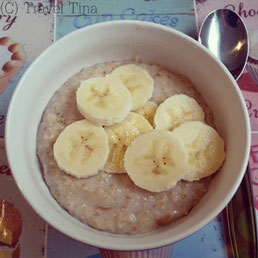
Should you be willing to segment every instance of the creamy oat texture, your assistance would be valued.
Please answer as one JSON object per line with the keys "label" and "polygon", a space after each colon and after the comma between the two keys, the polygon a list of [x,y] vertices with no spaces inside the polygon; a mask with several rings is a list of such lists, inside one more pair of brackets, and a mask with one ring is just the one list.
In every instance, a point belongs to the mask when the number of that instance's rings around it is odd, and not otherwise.
{"label": "creamy oat texture", "polygon": [[208,107],[199,93],[195,90],[193,85],[184,77],[167,71],[159,66],[133,62],[116,62],[98,65],[83,70],[71,78],[57,91],[48,104],[45,110],[39,127],[38,136],[37,152],[42,167],[45,180],[52,194],[61,206],[68,210],[71,215],[94,228],[105,231],[122,234],[136,234],[149,232],[174,221],[179,218],[188,214],[192,207],[196,205],[203,195],[208,189],[211,178],[209,177],[196,182],[191,182],[181,181],[171,190],[158,193],[149,192],[136,186],[126,174],[109,174],[102,171],[97,175],[86,179],[78,179],[68,175],[58,168],[53,156],[53,145],[58,136],[65,127],[73,122],[84,118],[77,109],[75,95],[76,91],[80,84],[80,80],[84,80],[96,76],[103,76],[111,71],[120,65],[128,63],[134,63],[146,69],[155,81],[153,96],[150,100],[159,104],[167,98],[177,93],[185,94],[196,99],[203,109],[205,113],[205,119],[206,123],[214,127],[212,114]]}

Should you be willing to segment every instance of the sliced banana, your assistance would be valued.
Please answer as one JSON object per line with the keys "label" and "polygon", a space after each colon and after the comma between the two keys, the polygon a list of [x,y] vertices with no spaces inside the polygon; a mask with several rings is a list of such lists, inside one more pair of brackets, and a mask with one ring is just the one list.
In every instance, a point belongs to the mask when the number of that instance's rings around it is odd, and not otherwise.
{"label": "sliced banana", "polygon": [[124,166],[124,155],[127,148],[134,139],[141,134],[146,132],[152,130],[152,128],[148,121],[144,117],[139,114],[133,113],[131,111],[125,120],[117,124],[110,126],[104,128],[108,136],[109,146],[110,151],[108,159],[104,167],[104,170],[109,173],[126,173]]}
{"label": "sliced banana", "polygon": [[147,101],[151,98],[152,95],[154,82],[152,78],[146,70],[136,65],[132,64],[127,64],[129,65],[124,65],[117,68],[112,71],[111,76],[116,76],[120,78],[124,84],[132,94],[132,109],[133,111],[145,105]]}
{"label": "sliced banana", "polygon": [[67,173],[72,175],[78,178],[86,178],[90,176],[96,175],[100,169],[102,169],[107,159],[109,153],[109,149],[108,140],[106,133],[103,127],[97,126],[92,124],[85,119],[73,123],[65,128],[58,137],[54,145],[53,152],[54,150],[54,157],[56,161],[59,168]]}
{"label": "sliced banana", "polygon": [[173,132],[153,130],[137,137],[132,142],[125,152],[125,167],[128,174],[137,186],[152,192],[158,192],[170,189],[175,186],[178,181],[183,177],[186,172],[186,168],[188,156],[182,141],[175,136]]}
{"label": "sliced banana", "polygon": [[156,103],[151,101],[147,101],[147,102],[144,106],[139,109],[135,110],[135,112],[140,114],[144,116],[149,122],[153,127],[154,123],[154,116],[157,108],[157,104]]}
{"label": "sliced banana", "polygon": [[167,99],[162,103],[159,106],[156,111],[154,118],[154,124],[156,129],[163,130],[172,130],[176,127],[183,122],[188,121],[204,121],[204,113],[201,107],[195,99],[183,94],[177,94]]}
{"label": "sliced banana", "polygon": [[127,117],[126,116],[126,121],[127,121],[132,124],[132,125],[138,129],[141,134],[144,133],[149,132],[147,131],[153,130],[152,126],[151,125],[148,121],[143,115],[132,112],[131,111]]}
{"label": "sliced banana", "polygon": [[200,121],[191,121],[181,124],[180,126],[173,130],[173,133],[182,140],[187,151],[189,155],[188,162],[188,171],[183,178],[188,181],[200,180],[201,178],[206,177],[216,172],[221,166],[225,158],[224,142],[216,130]]}
{"label": "sliced banana", "polygon": [[118,78],[114,77],[107,76],[105,77],[95,77],[81,82],[81,84],[76,93],[77,106],[81,114],[86,118],[92,122],[97,125],[111,125],[118,122],[122,121],[128,114],[132,107],[132,99],[130,91],[128,90]]}

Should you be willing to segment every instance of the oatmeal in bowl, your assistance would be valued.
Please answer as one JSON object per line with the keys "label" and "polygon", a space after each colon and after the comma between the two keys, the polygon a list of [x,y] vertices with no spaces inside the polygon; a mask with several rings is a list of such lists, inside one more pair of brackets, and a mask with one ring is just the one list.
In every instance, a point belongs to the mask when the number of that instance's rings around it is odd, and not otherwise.
{"label": "oatmeal in bowl", "polygon": [[[188,236],[206,224],[223,209],[233,195],[241,181],[247,163],[250,140],[248,116],[242,96],[234,80],[221,64],[210,55],[207,50],[185,35],[157,25],[141,22],[109,22],[80,30],[60,40],[39,57],[24,75],[15,93],[9,110],[6,131],[8,157],[15,178],[27,200],[44,219],[64,233],[80,241],[103,248],[119,250],[141,250],[164,246]],[[64,50],[73,41],[74,47],[72,53]],[[14,128],[18,123],[21,128],[18,135]],[[232,117],[232,110],[239,115]],[[139,75],[127,78],[132,73]],[[16,114],[23,111],[23,117]],[[38,87],[28,87],[34,83]],[[52,59],[51,65],[46,61]]]}
{"label": "oatmeal in bowl", "polygon": [[[217,135],[211,137],[210,129],[215,127],[211,110],[189,80],[183,76],[176,74],[156,65],[128,61],[100,64],[84,69],[66,82],[53,96],[45,109],[39,128],[37,140],[38,157],[43,169],[44,178],[54,198],[71,214],[83,222],[99,230],[115,233],[130,235],[149,232],[171,223],[179,218],[188,214],[191,208],[195,206],[208,189],[211,179],[211,175],[219,169],[223,162],[225,157],[223,140]],[[123,74],[126,79],[127,84],[133,85],[124,99],[112,88],[115,84],[116,73]],[[183,127],[188,125],[187,131],[197,130],[196,134],[188,134],[192,143],[191,150],[181,146],[180,137],[170,137],[184,132]],[[156,109],[152,109],[153,125],[141,115],[139,109],[144,108],[147,114],[146,102],[156,103]],[[147,139],[134,150],[129,151],[143,133]],[[113,117],[117,117],[116,113],[104,114],[109,108],[124,115],[118,123]],[[106,77],[111,88],[102,88],[102,81]],[[96,108],[101,109],[100,115],[104,117],[91,119],[97,114]],[[189,155],[194,155],[196,161],[203,164],[193,164]],[[121,105],[130,106],[126,111],[121,112]],[[162,162],[159,161],[159,151],[163,153]],[[200,138],[201,137],[209,142],[205,145]],[[172,158],[178,168],[174,168],[174,164],[170,164]],[[213,167],[217,156],[218,164]],[[151,133],[155,134],[157,141],[152,137]],[[145,160],[146,151],[150,153]],[[205,162],[210,163],[209,167],[205,166]],[[83,105],[88,105],[84,112]],[[119,85],[119,90],[125,86]],[[172,152],[167,154],[167,148]],[[135,163],[140,163],[135,169]],[[189,156],[185,162],[185,155]],[[164,146],[161,145],[164,137]],[[112,90],[116,93],[113,97]],[[90,115],[90,110],[95,108]],[[171,117],[170,121],[166,116]],[[85,92],[85,88],[90,92]],[[186,170],[188,175],[184,175]]]}

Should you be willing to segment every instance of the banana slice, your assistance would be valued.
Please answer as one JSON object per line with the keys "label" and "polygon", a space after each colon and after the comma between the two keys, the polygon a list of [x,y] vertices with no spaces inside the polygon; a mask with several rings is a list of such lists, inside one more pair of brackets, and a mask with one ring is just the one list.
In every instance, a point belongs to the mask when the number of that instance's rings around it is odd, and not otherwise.
{"label": "banana slice", "polygon": [[104,167],[104,170],[109,173],[126,173],[124,166],[124,155],[127,148],[134,139],[141,134],[153,129],[149,123],[144,117],[139,114],[133,113],[131,111],[125,120],[117,124],[110,126],[104,128],[108,136],[109,146],[110,151],[108,159]]}
{"label": "banana slice", "polygon": [[81,82],[81,84],[76,93],[77,106],[81,114],[86,118],[92,122],[97,125],[111,125],[118,122],[122,121],[128,114],[132,107],[132,99],[131,94],[129,91],[118,78],[107,76],[105,77],[95,77]]}
{"label": "banana slice", "polygon": [[53,152],[54,150],[54,157],[56,161],[59,168],[68,173],[78,178],[86,178],[90,176],[96,175],[100,169],[102,169],[107,159],[109,152],[108,138],[103,128],[92,124],[86,120],[77,121],[66,127],[61,133],[58,137],[54,145]]}
{"label": "banana slice", "polygon": [[158,192],[170,189],[175,186],[178,181],[183,177],[186,172],[186,168],[188,156],[182,141],[175,136],[173,132],[153,130],[138,137],[132,141],[125,154],[125,167],[128,174],[137,186],[152,192]]}
{"label": "banana slice", "polygon": [[141,134],[144,133],[149,132],[147,131],[153,130],[152,126],[151,125],[148,121],[143,115],[132,112],[131,111],[127,117],[126,116],[126,121],[127,121],[133,125],[134,127],[138,129]]}
{"label": "banana slice", "polygon": [[164,102],[160,104],[156,111],[154,118],[154,124],[156,129],[163,130],[172,130],[176,127],[183,122],[188,121],[204,121],[204,113],[202,109],[195,99],[183,94],[177,94],[165,100]]}
{"label": "banana slice", "polygon": [[200,180],[201,178],[206,177],[216,172],[221,166],[225,158],[224,143],[223,139],[220,136],[215,129],[199,121],[190,121],[182,124],[180,126],[173,130],[173,133],[180,138],[184,143],[184,145],[189,155],[188,162],[188,171],[183,178],[188,181]]}
{"label": "banana slice", "polygon": [[144,116],[149,122],[153,127],[154,123],[154,116],[157,108],[157,104],[155,102],[149,101],[144,105],[146,106],[144,106],[139,109],[135,110],[135,112],[140,114]]}
{"label": "banana slice", "polygon": [[127,64],[129,65],[124,65],[117,68],[112,71],[111,76],[116,76],[120,78],[124,84],[132,94],[132,109],[133,111],[145,105],[147,101],[151,98],[152,95],[154,82],[152,78],[146,70],[136,65],[132,64]]}

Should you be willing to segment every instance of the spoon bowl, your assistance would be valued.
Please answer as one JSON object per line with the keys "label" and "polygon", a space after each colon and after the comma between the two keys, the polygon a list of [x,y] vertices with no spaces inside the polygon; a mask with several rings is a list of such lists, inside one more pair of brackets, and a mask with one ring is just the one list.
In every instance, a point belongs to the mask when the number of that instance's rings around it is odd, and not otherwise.
{"label": "spoon bowl", "polygon": [[249,51],[248,42],[248,37],[247,30],[241,17],[236,13],[230,10],[226,9],[216,9],[208,14],[204,20],[201,26],[199,33],[199,42],[208,48],[227,68],[236,80],[240,77],[245,67],[247,60]]}

